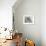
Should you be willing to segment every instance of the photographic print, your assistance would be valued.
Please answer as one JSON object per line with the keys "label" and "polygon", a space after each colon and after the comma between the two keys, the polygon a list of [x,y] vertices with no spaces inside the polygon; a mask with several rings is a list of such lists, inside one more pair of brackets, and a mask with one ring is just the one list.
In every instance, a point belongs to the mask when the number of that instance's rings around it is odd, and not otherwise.
{"label": "photographic print", "polygon": [[34,16],[30,15],[24,15],[23,18],[23,24],[34,24]]}

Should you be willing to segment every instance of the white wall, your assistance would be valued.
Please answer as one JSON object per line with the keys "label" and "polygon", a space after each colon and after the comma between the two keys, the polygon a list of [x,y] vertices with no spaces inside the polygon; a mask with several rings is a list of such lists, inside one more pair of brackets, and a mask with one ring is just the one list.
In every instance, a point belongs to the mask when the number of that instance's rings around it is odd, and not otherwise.
{"label": "white wall", "polygon": [[6,27],[10,29],[12,28],[12,8],[13,4],[17,1],[15,0],[0,0],[0,27],[3,27],[1,26]]}
{"label": "white wall", "polygon": [[42,0],[41,3],[41,37],[42,39],[41,38],[42,42],[42,46],[46,46],[46,0]]}
{"label": "white wall", "polygon": [[[24,38],[26,38],[27,37],[28,39],[31,39],[35,41],[36,46],[41,46],[41,0],[23,0],[23,2],[17,8],[16,7],[14,8],[15,11],[14,11],[14,16],[16,17],[14,19],[15,19],[15,28],[18,30],[18,32],[22,32],[24,34]],[[23,17],[24,15],[31,15],[35,17],[35,22],[34,25],[33,24],[31,25],[31,24],[29,24],[27,25],[27,24],[25,25],[25,24],[23,24]],[[16,8],[16,10],[15,9]],[[14,6],[15,6],[15,5]]]}

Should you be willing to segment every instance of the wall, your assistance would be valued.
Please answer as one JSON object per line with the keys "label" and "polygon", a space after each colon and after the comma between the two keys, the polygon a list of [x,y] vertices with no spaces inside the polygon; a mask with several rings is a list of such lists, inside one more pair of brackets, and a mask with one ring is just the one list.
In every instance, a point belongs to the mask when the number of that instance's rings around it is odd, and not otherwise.
{"label": "wall", "polygon": [[42,46],[46,46],[46,0],[42,0],[41,3],[41,37],[42,39],[41,38],[42,44]]}
{"label": "wall", "polygon": [[[14,15],[15,19],[14,17],[15,21],[15,28],[19,31],[17,32],[22,32],[23,33],[23,37],[26,38],[34,40],[36,44],[36,46],[41,46],[41,0],[23,0],[23,1],[17,8],[15,7],[13,8],[14,12]],[[34,18],[35,21],[34,24],[30,25],[32,24],[23,24],[23,16],[26,15],[30,15],[34,16],[35,20]],[[14,6],[15,6],[15,5],[14,4]],[[15,8],[16,8],[16,9],[15,10]]]}
{"label": "wall", "polygon": [[13,4],[17,1],[15,0],[0,0],[0,27],[6,27],[10,29],[12,28],[12,8]]}

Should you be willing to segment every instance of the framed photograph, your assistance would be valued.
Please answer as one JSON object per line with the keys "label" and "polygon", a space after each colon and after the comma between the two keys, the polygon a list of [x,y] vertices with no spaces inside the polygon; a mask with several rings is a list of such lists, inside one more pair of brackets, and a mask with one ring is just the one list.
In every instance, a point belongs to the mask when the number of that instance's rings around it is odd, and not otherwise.
{"label": "framed photograph", "polygon": [[34,24],[34,16],[30,15],[24,15],[23,18],[23,24]]}

